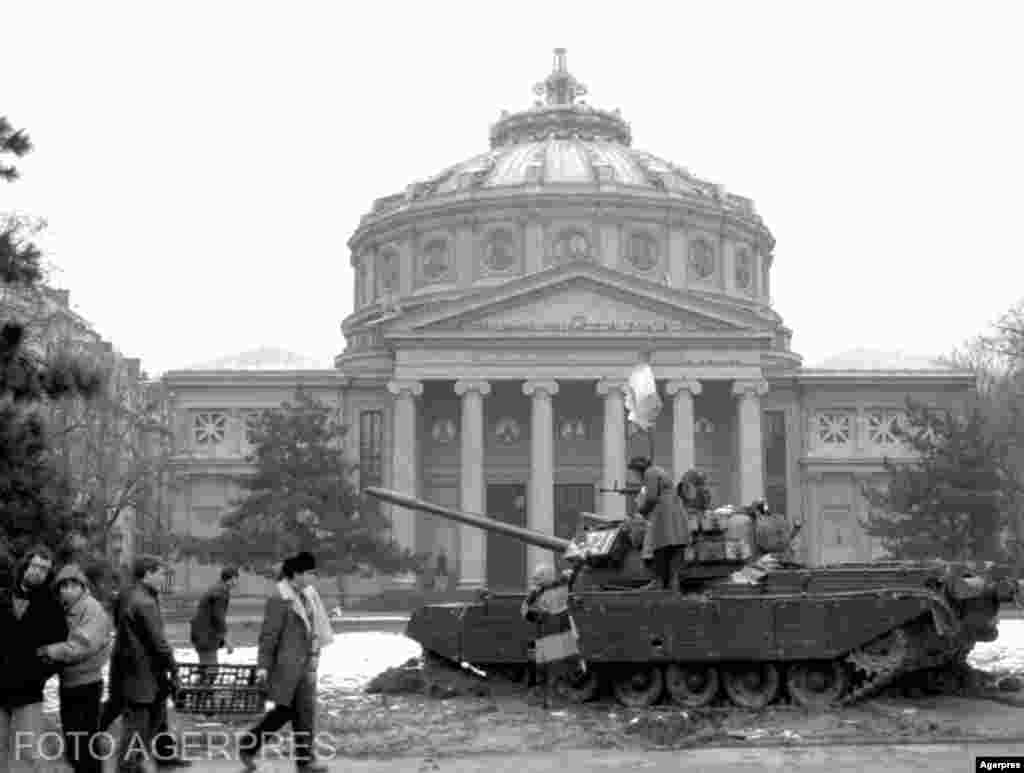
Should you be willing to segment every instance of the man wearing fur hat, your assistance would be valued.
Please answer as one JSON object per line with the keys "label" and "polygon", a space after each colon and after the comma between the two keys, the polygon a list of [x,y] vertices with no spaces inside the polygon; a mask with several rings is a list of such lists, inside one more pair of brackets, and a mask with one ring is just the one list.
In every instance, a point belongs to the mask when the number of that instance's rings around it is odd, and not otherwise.
{"label": "man wearing fur hat", "polygon": [[113,630],[111,620],[100,602],[91,593],[86,575],[77,564],[67,564],[58,573],[53,582],[65,611],[69,635],[65,641],[40,647],[40,656],[61,666],[59,695],[61,725],[65,740],[65,755],[75,773],[101,773],[102,764],[94,738],[99,730],[103,685],[102,670],[111,655]]}
{"label": "man wearing fur hat", "polygon": [[294,757],[298,769],[303,772],[326,771],[327,767],[314,761],[313,746],[315,724],[317,671],[321,649],[332,641],[333,635],[328,616],[314,585],[317,575],[315,558],[306,551],[284,560],[277,586],[267,601],[258,644],[258,677],[267,684],[268,700],[275,705],[248,734],[248,738],[240,744],[239,755],[248,770],[256,768],[256,757],[264,742],[288,723],[292,726]]}

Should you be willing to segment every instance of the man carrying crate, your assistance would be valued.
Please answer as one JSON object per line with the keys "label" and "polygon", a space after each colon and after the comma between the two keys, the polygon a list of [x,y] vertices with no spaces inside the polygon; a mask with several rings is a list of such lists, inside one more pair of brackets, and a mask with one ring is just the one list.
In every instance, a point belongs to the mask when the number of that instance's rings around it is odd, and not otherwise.
{"label": "man carrying crate", "polygon": [[220,574],[220,580],[206,591],[198,603],[196,611],[190,623],[190,638],[198,656],[198,660],[203,672],[202,678],[204,683],[211,684],[216,680],[218,657],[218,650],[223,647],[231,655],[232,649],[227,637],[227,613],[232,592],[238,583],[238,571],[233,567],[225,567]]}

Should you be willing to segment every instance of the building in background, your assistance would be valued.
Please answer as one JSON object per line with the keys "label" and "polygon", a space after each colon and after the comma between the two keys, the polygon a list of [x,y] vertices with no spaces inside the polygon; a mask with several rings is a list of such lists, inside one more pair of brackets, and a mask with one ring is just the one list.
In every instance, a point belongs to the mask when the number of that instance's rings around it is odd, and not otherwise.
{"label": "building in background", "polygon": [[[70,291],[44,284],[28,288],[0,286],[0,301],[6,313],[25,325],[27,350],[47,360],[64,352],[93,363],[109,374],[105,392],[89,402],[77,398],[45,403],[38,408],[51,430],[51,444],[55,460],[70,483],[74,507],[94,512],[96,522],[110,522],[102,540],[109,557],[117,563],[129,562],[136,551],[138,538],[152,535],[151,523],[160,521],[159,509],[165,506],[162,482],[148,479],[151,468],[156,478],[161,448],[169,459],[170,440],[166,433],[151,432],[160,421],[169,426],[165,418],[157,418],[166,408],[161,396],[163,383],[149,381],[138,358],[126,357],[96,331],[93,325],[71,306]],[[147,496],[129,493],[125,498],[121,490],[132,485],[132,491],[141,490],[144,475]]]}
{"label": "building in background", "polygon": [[[813,563],[869,559],[879,552],[858,525],[867,508],[859,487],[883,479],[882,457],[905,454],[894,436],[907,394],[953,409],[968,397],[974,381],[969,373],[938,370],[808,370],[790,346],[792,334],[771,304],[775,240],[751,202],[668,161],[633,147],[631,127],[619,113],[590,106],[558,49],[551,74],[535,88],[540,100],[523,112],[503,113],[490,132],[489,149],[373,203],[349,241],[355,277],[354,310],[342,323],[346,346],[330,369],[198,370],[167,373],[186,483],[174,507],[177,528],[212,535],[233,491],[232,477],[242,473],[252,413],[285,401],[300,382],[322,399],[339,401],[363,485],[382,485],[561,536],[572,533],[579,511],[621,512],[625,502],[614,494],[599,499],[595,488],[623,481],[629,456],[649,452],[648,436],[629,431],[623,406],[625,379],[641,352],[649,355],[666,405],[654,432],[654,458],[679,476],[694,466],[710,476],[715,503],[767,500],[772,508],[803,522],[802,558]],[[456,588],[523,587],[535,557],[518,542],[393,508],[394,534],[402,545],[447,557]]]}

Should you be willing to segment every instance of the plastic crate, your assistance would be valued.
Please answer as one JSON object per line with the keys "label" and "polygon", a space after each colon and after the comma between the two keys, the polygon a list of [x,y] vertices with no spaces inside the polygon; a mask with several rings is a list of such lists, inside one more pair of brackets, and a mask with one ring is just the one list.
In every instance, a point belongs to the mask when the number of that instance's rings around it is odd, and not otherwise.
{"label": "plastic crate", "polygon": [[254,715],[264,713],[267,692],[266,686],[257,681],[257,666],[232,664],[205,665],[190,663],[178,663],[179,687],[175,695],[174,704],[177,711],[186,714],[225,715]]}

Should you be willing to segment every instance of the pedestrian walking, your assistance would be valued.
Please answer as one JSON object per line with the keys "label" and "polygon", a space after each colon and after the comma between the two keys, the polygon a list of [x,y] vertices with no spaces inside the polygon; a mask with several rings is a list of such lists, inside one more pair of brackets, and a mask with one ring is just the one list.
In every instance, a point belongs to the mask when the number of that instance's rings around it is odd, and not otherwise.
{"label": "pedestrian walking", "polygon": [[238,583],[239,571],[232,567],[226,567],[221,571],[219,580],[204,593],[197,605],[195,613],[190,623],[190,639],[197,653],[199,663],[203,672],[203,681],[208,684],[215,682],[216,678],[219,649],[224,648],[229,655],[233,650],[227,636],[227,614],[232,593]]}
{"label": "pedestrian walking", "polygon": [[239,749],[240,758],[248,770],[255,770],[257,756],[267,738],[291,722],[294,760],[299,770],[308,773],[327,771],[327,767],[315,761],[313,751],[315,724],[317,672],[321,648],[329,644],[333,636],[327,613],[313,584],[317,576],[315,559],[309,552],[303,552],[284,561],[279,582],[267,601],[258,644],[258,678],[267,683],[268,699],[275,705],[249,733]]}
{"label": "pedestrian walking", "polygon": [[65,611],[68,636],[65,641],[40,647],[40,653],[45,660],[60,665],[59,703],[65,755],[75,773],[102,773],[101,751],[96,741],[99,730],[103,689],[102,671],[110,657],[113,644],[113,623],[100,602],[91,592],[89,582],[83,570],[76,564],[67,564],[57,574],[54,585]]}
{"label": "pedestrian walking", "polygon": [[145,759],[155,757],[158,764],[172,762],[179,764],[188,762],[174,758],[167,760],[165,748],[154,743],[167,725],[167,700],[173,694],[176,677],[176,664],[172,650],[167,640],[159,602],[159,592],[165,580],[165,563],[155,556],[141,556],[133,562],[133,585],[121,592],[118,602],[116,624],[116,639],[111,660],[110,698],[112,706],[120,710],[122,717],[122,736],[119,765],[119,771],[142,771]]}
{"label": "pedestrian walking", "polygon": [[55,556],[46,546],[38,546],[28,550],[15,572],[11,586],[0,593],[0,630],[4,638],[0,653],[0,759],[9,765],[9,771],[32,770],[41,751],[39,746],[43,724],[43,692],[46,681],[58,671],[58,666],[43,659],[39,653],[40,647],[67,640],[67,628],[64,612],[53,593],[51,583]]}

